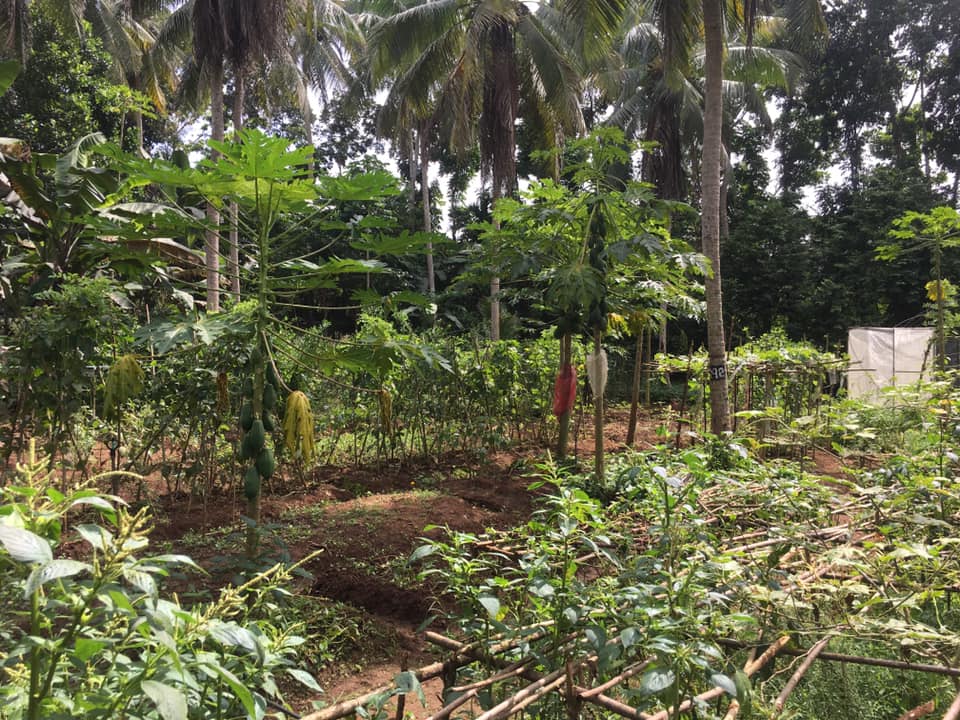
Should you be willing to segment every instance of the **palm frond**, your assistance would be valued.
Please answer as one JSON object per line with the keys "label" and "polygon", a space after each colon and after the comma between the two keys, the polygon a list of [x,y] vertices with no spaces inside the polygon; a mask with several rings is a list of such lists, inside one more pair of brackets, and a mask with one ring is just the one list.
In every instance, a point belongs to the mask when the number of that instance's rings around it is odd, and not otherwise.
{"label": "palm frond", "polygon": [[690,49],[696,47],[701,38],[702,8],[700,0],[652,0],[651,11],[659,28],[662,45],[663,65],[669,68],[683,68],[687,65]]}
{"label": "palm frond", "polygon": [[557,47],[557,41],[549,36],[533,14],[525,13],[517,26],[518,35],[522,38],[525,53],[530,59],[529,68],[538,94],[552,110],[559,122],[572,132],[579,133],[585,130],[584,120],[580,107],[579,100],[582,84],[578,74],[565,58],[569,56]]}
{"label": "palm frond", "polygon": [[89,3],[87,7],[86,18],[90,24],[95,35],[101,39],[105,49],[114,61],[115,68],[120,71],[121,76],[139,73],[142,63],[142,53],[117,13],[111,8],[106,7],[101,3]]}
{"label": "palm frond", "polygon": [[371,30],[368,42],[373,77],[375,81],[381,80],[398,67],[409,65],[423,49],[454,25],[460,23],[462,0],[432,0],[410,8],[381,21]]}
{"label": "palm frond", "polygon": [[187,0],[169,14],[156,34],[155,45],[155,50],[162,55],[175,50],[189,47],[193,32],[192,20],[194,0]]}
{"label": "palm frond", "polygon": [[641,22],[629,28],[623,38],[619,46],[619,52],[627,62],[644,62],[653,56],[663,53],[663,44],[661,32],[655,24],[648,22]]}
{"label": "palm frond", "polygon": [[558,0],[556,4],[559,11],[569,18],[574,32],[575,45],[579,48],[588,64],[594,62],[603,56],[612,43],[626,10],[627,5],[626,0]]}
{"label": "palm frond", "polygon": [[787,50],[754,46],[733,45],[728,47],[725,73],[729,78],[768,87],[777,87],[787,90],[791,89],[805,66],[801,57]]}

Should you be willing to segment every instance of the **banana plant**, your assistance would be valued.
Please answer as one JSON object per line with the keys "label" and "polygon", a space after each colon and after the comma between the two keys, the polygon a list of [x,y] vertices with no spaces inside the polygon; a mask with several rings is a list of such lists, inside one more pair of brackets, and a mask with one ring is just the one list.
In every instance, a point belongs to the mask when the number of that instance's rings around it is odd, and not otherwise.
{"label": "banana plant", "polygon": [[[0,208],[13,240],[0,268],[4,296],[15,295],[14,287],[23,280],[29,283],[31,296],[67,273],[81,274],[106,262],[118,270],[157,273],[157,256],[167,261],[189,266],[198,262],[194,253],[182,244],[168,238],[152,238],[142,234],[119,239],[102,227],[104,215],[129,209],[128,199],[132,188],[124,185],[112,163],[105,157],[113,148],[100,132],[80,137],[63,155],[32,153],[27,145],[8,139],[0,139]],[[141,212],[157,208],[151,203],[138,203]],[[4,84],[0,70],[0,91]]]}

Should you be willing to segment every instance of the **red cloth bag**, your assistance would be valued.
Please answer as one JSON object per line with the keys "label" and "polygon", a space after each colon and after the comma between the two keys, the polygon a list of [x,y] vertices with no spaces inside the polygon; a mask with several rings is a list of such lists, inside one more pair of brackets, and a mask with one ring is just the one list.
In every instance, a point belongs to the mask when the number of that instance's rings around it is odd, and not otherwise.
{"label": "red cloth bag", "polygon": [[575,404],[577,383],[577,376],[575,368],[570,364],[565,364],[557,376],[555,383],[553,403],[553,414],[558,417],[572,410]]}

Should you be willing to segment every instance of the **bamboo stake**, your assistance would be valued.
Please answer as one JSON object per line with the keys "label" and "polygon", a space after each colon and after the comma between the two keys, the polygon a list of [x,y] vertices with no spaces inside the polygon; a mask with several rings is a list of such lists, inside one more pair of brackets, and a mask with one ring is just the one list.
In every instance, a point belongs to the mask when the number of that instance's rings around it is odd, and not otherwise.
{"label": "bamboo stake", "polygon": [[[331,706],[303,716],[300,720],[337,720],[348,715],[355,713],[357,709],[372,701],[378,696],[393,690],[393,684],[379,687],[357,698],[343,701]],[[420,682],[441,676],[450,665],[443,662],[436,662],[414,671]],[[464,659],[455,659],[451,662],[455,666],[463,663]]]}
{"label": "bamboo stake", "polygon": [[500,672],[488,678],[466,685],[458,686],[450,688],[453,692],[464,692],[474,690],[478,690],[505,679],[519,675],[525,671],[525,667],[533,660],[532,656],[523,659],[511,665]]}
{"label": "bamboo stake", "polygon": [[786,701],[815,660],[833,638],[835,634],[831,633],[812,646],[801,664],[786,684],[774,704],[774,710],[770,718],[776,718],[782,711]]}
{"label": "bamboo stake", "polygon": [[475,698],[478,693],[476,689],[472,689],[467,692],[459,696],[454,700],[439,710],[434,714],[428,717],[427,720],[445,720],[457,709]]}
{"label": "bamboo stake", "polygon": [[603,693],[607,690],[617,685],[625,680],[638,674],[649,666],[653,659],[648,659],[630,666],[618,675],[604,683],[578,694],[581,699],[587,700]]}
{"label": "bamboo stake", "polygon": [[740,706],[739,702],[735,699],[730,702],[727,713],[724,716],[723,720],[735,720],[739,714]]}
{"label": "bamboo stake", "polygon": [[931,700],[915,708],[900,716],[897,720],[917,720],[935,711],[935,701]]}
{"label": "bamboo stake", "polygon": [[[478,649],[471,649],[465,644],[431,631],[424,633],[427,640],[442,647],[456,651],[461,654],[468,655],[476,660],[495,665],[505,662],[483,654]],[[588,702],[594,704],[630,720],[649,720],[651,716],[619,701],[602,694],[584,698]],[[523,673],[523,677],[535,681],[543,677],[530,669]],[[571,690],[579,696],[589,691],[588,689],[575,685]],[[334,720],[336,719],[310,718],[306,720]]]}
{"label": "bamboo stake", "polygon": [[790,635],[783,635],[775,641],[757,658],[745,666],[744,672],[748,677],[752,675],[759,669],[765,665],[786,646],[790,639]]}
{"label": "bamboo stake", "polygon": [[563,668],[547,675],[532,683],[476,718],[475,720],[499,720],[519,711],[566,681],[565,670]]}
{"label": "bamboo stake", "polygon": [[[960,668],[942,666],[878,658],[874,658],[836,653],[824,651],[817,656],[821,660],[834,661],[854,664],[903,670],[907,670],[960,678]],[[717,641],[720,645],[742,649],[750,647],[748,644],[733,640],[722,639]],[[791,648],[783,648],[782,654],[796,657],[806,655],[804,651]]]}
{"label": "bamboo stake", "polygon": [[943,720],[957,720],[960,716],[960,694],[958,694],[953,701],[944,716]]}
{"label": "bamboo stake", "polygon": [[789,542],[790,538],[780,537],[775,537],[769,539],[731,548],[724,551],[726,553],[748,552],[754,550],[763,548],[780,543]]}

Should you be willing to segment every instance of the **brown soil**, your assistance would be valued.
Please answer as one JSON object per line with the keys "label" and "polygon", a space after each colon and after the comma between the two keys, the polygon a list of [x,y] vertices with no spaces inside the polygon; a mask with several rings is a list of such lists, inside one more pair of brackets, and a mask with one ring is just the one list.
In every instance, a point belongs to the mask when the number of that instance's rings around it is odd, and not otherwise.
{"label": "brown soil", "polygon": [[[416,633],[427,618],[438,615],[432,590],[416,582],[415,572],[404,565],[411,552],[429,539],[440,539],[448,530],[479,533],[488,528],[507,528],[526,521],[533,507],[536,493],[528,489],[537,463],[545,459],[546,447],[518,447],[481,456],[455,453],[437,460],[352,467],[321,466],[297,484],[292,478],[274,484],[262,498],[262,522],[285,537],[287,550],[294,560],[316,553],[306,566],[314,579],[302,583],[297,592],[348,604],[362,613],[364,638],[343,652],[343,662],[317,671],[325,703],[333,703],[390,683],[401,666],[414,669],[438,658]],[[224,558],[241,553],[240,518],[246,503],[240,494],[214,491],[203,501],[182,492],[172,494],[159,476],[151,476],[142,487],[124,486],[123,496],[149,502],[157,519],[152,540],[188,554],[212,574],[201,581],[209,593],[232,576],[222,565]],[[623,451],[629,411],[611,407],[606,418],[604,445],[607,452]],[[571,447],[581,466],[592,463],[592,416],[586,413],[576,419]],[[440,680],[424,684],[428,705],[424,709],[416,698],[407,698],[406,713],[419,718],[439,707]],[[642,418],[636,446],[643,450],[657,443],[658,418]],[[296,706],[306,711],[312,699],[291,687]],[[173,589],[204,592],[193,576]],[[109,461],[104,449],[99,459],[105,467]],[[435,619],[430,627],[443,629],[443,621]]]}

